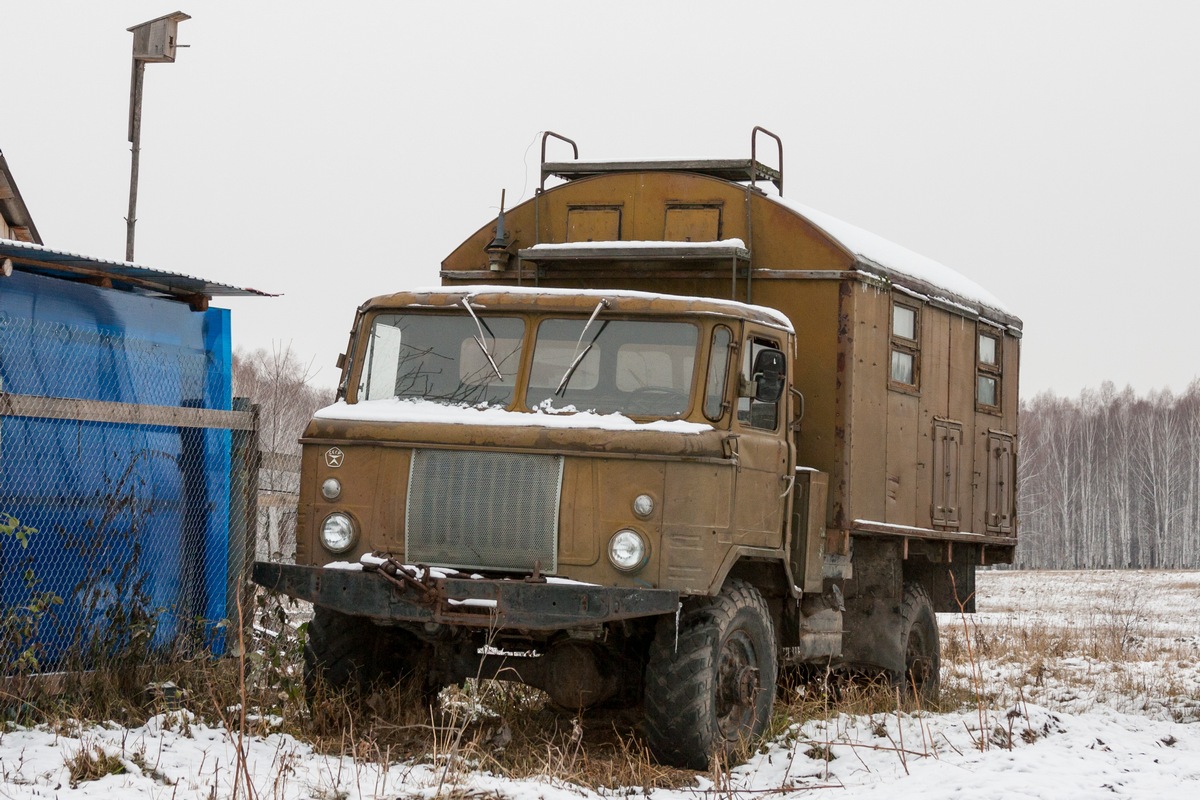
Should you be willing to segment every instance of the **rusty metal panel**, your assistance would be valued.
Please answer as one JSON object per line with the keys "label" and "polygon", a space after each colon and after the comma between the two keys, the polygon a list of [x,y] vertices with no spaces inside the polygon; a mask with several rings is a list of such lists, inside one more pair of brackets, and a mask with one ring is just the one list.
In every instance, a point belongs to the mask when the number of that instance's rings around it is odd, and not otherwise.
{"label": "rusty metal panel", "polygon": [[621,205],[612,206],[585,206],[569,207],[567,211],[567,226],[565,242],[616,241],[621,240]]}
{"label": "rusty metal panel", "polygon": [[599,557],[599,542],[595,533],[596,511],[600,490],[599,464],[596,459],[568,459],[564,466],[563,486],[559,518],[563,521],[560,531],[558,556],[560,569],[565,565],[582,566],[594,564]]}
{"label": "rusty metal panel", "polygon": [[722,561],[732,544],[730,532],[735,469],[732,464],[720,465],[679,463],[668,465],[665,472],[662,534],[659,576],[660,583],[685,591],[701,592],[707,589],[714,571]]}
{"label": "rusty metal panel", "polygon": [[706,206],[692,205],[681,205],[675,206],[667,205],[665,212],[663,240],[668,241],[685,241],[690,242],[717,241],[721,239],[721,207],[717,205]]}
{"label": "rusty metal panel", "polygon": [[[398,473],[388,473],[383,466],[399,466],[394,459],[396,455],[407,451],[385,449],[343,440],[335,444],[304,445],[301,457],[300,502],[298,506],[296,563],[314,563],[332,560],[356,560],[363,554],[384,546],[388,540],[388,531],[396,531],[393,512],[394,499],[385,504],[378,501],[379,496],[392,497],[399,479],[399,493],[403,496],[407,469],[401,467]],[[320,545],[318,532],[327,516],[335,510],[349,513],[361,527],[363,534],[352,549],[335,557]],[[342,483],[342,491],[335,501],[329,501],[321,495],[320,487],[327,478],[336,478]],[[387,487],[387,495],[378,495],[377,481]]]}
{"label": "rusty metal panel", "polygon": [[[601,554],[606,550],[610,538],[621,528],[633,527],[652,541],[659,538],[662,522],[666,515],[665,473],[673,464],[634,458],[598,457],[594,468],[593,503],[583,511],[587,514],[586,527],[578,534],[593,539],[597,559],[596,568],[599,574],[612,575],[612,566]],[[638,517],[632,513],[634,499],[641,493],[649,494],[655,500],[655,510],[648,518]],[[637,579],[654,583],[660,555],[652,545],[647,565],[634,574]],[[675,520],[683,519],[687,511],[672,511]]]}
{"label": "rusty metal panel", "polygon": [[[378,472],[375,477],[374,495],[377,505],[374,523],[368,533],[371,549],[391,553],[399,557],[404,556],[404,523],[408,492],[408,478],[413,450],[405,447],[379,449],[378,462]],[[322,458],[318,466],[332,478],[333,473]],[[357,487],[344,486],[343,492],[353,492]],[[337,504],[333,501],[329,503],[329,510],[333,510]],[[319,493],[315,496],[320,500],[325,500]],[[340,476],[346,484],[345,476]]]}
{"label": "rusty metal panel", "polygon": [[810,470],[800,470],[796,477],[796,508],[789,557],[793,578],[804,592],[821,592],[823,584],[823,566],[825,550],[825,511],[828,488],[828,475]]}
{"label": "rusty metal panel", "polygon": [[356,571],[256,562],[253,568],[253,580],[261,586],[344,613],[386,621],[435,622],[487,628],[513,628],[535,630],[549,630],[672,613],[678,608],[679,591],[668,590],[503,580],[474,580],[465,576],[433,579],[413,569],[414,575],[392,560],[379,569]]}

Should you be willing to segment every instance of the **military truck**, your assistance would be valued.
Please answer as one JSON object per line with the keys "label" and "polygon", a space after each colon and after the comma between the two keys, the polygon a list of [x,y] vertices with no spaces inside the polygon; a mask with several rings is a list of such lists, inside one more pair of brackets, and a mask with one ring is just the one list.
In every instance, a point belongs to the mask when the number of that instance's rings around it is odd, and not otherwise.
{"label": "military truck", "polygon": [[[318,412],[304,433],[296,564],[256,563],[255,581],[316,604],[305,653],[308,679],[348,688],[380,680],[410,682],[432,699],[440,687],[472,677],[518,680],[545,690],[559,707],[641,706],[645,739],[659,760],[699,769],[765,730],[782,666],[808,663],[883,674],[927,702],[937,695],[939,651],[936,611],[973,612],[975,569],[1011,561],[1016,540],[1015,471],[1020,320],[986,290],[941,265],[783,197],[782,141],[756,127],[749,159],[713,161],[583,162],[573,141],[549,132],[542,140],[542,189],[473,233],[443,261],[442,287],[375,297],[357,309],[335,404]],[[757,143],[774,139],[777,167],[758,159]],[[551,163],[544,156],[550,140],[575,158]]]}

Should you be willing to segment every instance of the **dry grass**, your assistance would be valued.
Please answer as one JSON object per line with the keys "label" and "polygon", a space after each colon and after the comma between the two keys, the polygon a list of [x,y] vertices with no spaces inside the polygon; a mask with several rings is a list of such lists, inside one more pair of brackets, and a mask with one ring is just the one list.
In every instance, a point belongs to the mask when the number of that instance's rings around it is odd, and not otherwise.
{"label": "dry grass", "polygon": [[637,731],[637,714],[627,710],[596,710],[577,715],[554,707],[541,691],[498,681],[470,681],[465,687],[443,690],[437,711],[428,710],[414,692],[401,689],[378,691],[364,699],[327,695],[315,701],[307,729],[293,731],[325,752],[374,760],[382,754],[388,759],[440,766],[448,783],[466,771],[481,769],[513,779],[552,775],[561,780],[597,789],[625,786],[672,787],[692,784],[694,773],[655,764]]}
{"label": "dry grass", "polygon": [[[328,693],[306,704],[299,682],[299,644],[305,632],[284,625],[281,637],[262,634],[245,645],[245,659],[179,659],[131,674],[100,670],[59,681],[53,693],[41,693],[29,681],[0,697],[8,718],[20,724],[48,724],[78,737],[82,720],[112,720],[132,726],[184,703],[200,722],[221,726],[239,736],[284,731],[326,753],[349,756],[357,763],[429,765],[438,774],[437,796],[460,796],[464,776],[479,769],[514,779],[545,777],[593,789],[695,787],[696,773],[655,764],[638,730],[638,714],[629,710],[596,710],[577,715],[555,708],[540,691],[498,681],[475,681],[442,692],[437,712],[431,712],[416,692],[391,688],[362,698]],[[981,615],[941,617],[943,687],[938,709],[897,697],[894,686],[820,669],[786,671],[766,739],[796,748],[819,762],[832,757],[840,725],[874,725],[882,749],[894,749],[898,759],[927,752],[930,744],[887,740],[898,713],[922,716],[944,710],[980,710],[979,747],[1002,746],[1021,733],[1004,724],[1004,711],[1026,702],[1073,712],[1105,701],[1179,720],[1200,720],[1200,638],[1169,628],[1163,636],[1163,598],[1138,589],[1138,581],[1113,581],[1085,595],[1071,612],[1045,616],[1032,595],[1026,603],[1005,600],[1003,613],[981,602]],[[123,770],[123,760],[85,742],[65,759],[73,783]],[[801,722],[827,720],[825,741],[801,741]],[[715,764],[706,775],[717,789],[728,784],[730,764]],[[1200,580],[1191,587],[1174,586],[1176,592],[1200,591]],[[747,743],[741,755],[749,755],[760,743]],[[178,725],[187,726],[189,717],[179,714]]]}
{"label": "dry grass", "polygon": [[72,789],[77,787],[79,783],[96,780],[109,775],[122,774],[126,772],[126,766],[121,758],[108,752],[98,744],[84,741],[77,752],[65,759]]}
{"label": "dry grass", "polygon": [[[1196,698],[1200,677],[1200,636],[1186,634],[1187,615],[1182,610],[1193,606],[1196,581],[1175,582],[1164,588],[1161,573],[1104,573],[1091,576],[1090,591],[1066,592],[1060,601],[1067,608],[1045,608],[1045,598],[1039,604],[1035,597],[997,604],[1004,611],[983,613],[941,625],[944,693],[957,695],[962,703],[979,702],[1002,706],[1021,698],[1070,711],[1084,710],[1099,703],[1140,712],[1149,712],[1178,721],[1200,721],[1200,701]],[[973,691],[972,667],[986,675],[982,691]],[[1060,574],[1033,574],[1041,580],[1054,583]],[[1078,575],[1067,575],[1061,579],[1081,583]]]}

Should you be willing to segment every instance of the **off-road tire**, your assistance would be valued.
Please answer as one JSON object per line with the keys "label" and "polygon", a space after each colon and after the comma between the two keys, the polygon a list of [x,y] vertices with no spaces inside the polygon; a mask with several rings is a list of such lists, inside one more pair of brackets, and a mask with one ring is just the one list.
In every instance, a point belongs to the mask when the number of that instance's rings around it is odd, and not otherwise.
{"label": "off-road tire", "polygon": [[766,603],[754,586],[733,578],[716,597],[686,599],[677,620],[669,616],[659,621],[650,649],[645,681],[644,729],[648,745],[660,763],[701,770],[708,768],[713,754],[726,760],[741,746],[762,735],[770,719],[775,696],[777,668],[777,649],[774,629]]}
{"label": "off-road tire", "polygon": [[376,649],[377,628],[366,618],[349,616],[320,606],[314,608],[314,615],[308,626],[304,652],[304,680],[306,692],[311,699],[321,686],[334,692],[357,691],[366,689],[378,676]]}
{"label": "off-road tire", "polygon": [[897,683],[901,683],[906,696],[911,697],[915,695],[921,704],[936,704],[940,690],[940,644],[937,620],[932,603],[925,589],[920,584],[906,583],[904,589],[904,596],[899,610],[902,621],[901,638],[901,647],[905,660],[905,674],[892,676]]}
{"label": "off-road tire", "polygon": [[363,695],[378,687],[404,686],[412,689],[426,706],[434,706],[443,685],[435,680],[429,668],[430,647],[409,632],[374,625],[368,618],[351,616],[317,606],[309,626],[304,652],[304,680],[307,698],[313,700],[322,689],[326,691]]}

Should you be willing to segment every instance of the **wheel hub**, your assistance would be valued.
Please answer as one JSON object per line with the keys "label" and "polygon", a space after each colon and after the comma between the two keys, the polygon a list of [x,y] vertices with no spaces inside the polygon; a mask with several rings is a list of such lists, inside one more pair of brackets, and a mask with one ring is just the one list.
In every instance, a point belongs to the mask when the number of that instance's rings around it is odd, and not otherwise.
{"label": "wheel hub", "polygon": [[735,701],[738,705],[745,706],[753,704],[757,695],[759,682],[758,669],[749,665],[744,665],[738,672],[735,678],[733,687]]}

